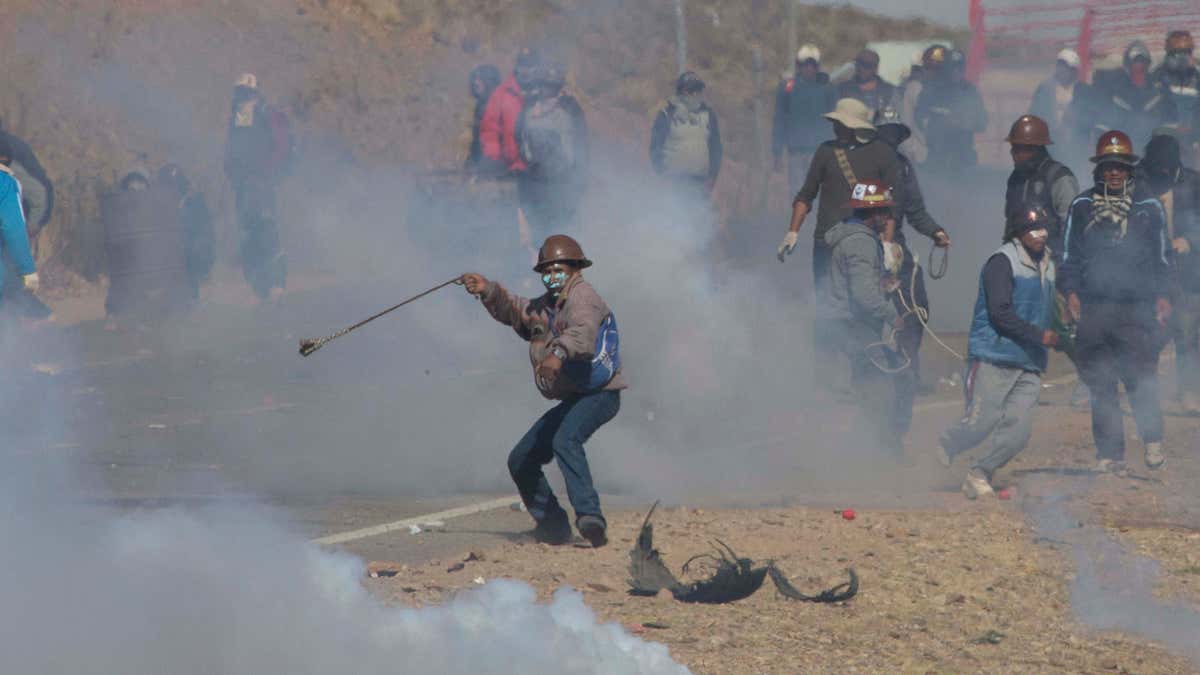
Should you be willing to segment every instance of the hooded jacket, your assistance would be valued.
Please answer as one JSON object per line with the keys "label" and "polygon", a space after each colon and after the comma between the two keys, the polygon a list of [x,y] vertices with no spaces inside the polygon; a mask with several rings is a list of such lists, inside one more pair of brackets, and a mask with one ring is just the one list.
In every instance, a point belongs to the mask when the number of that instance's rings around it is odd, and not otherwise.
{"label": "hooded jacket", "polygon": [[835,225],[824,234],[824,241],[831,249],[830,299],[835,318],[859,324],[873,334],[878,335],[884,324],[894,321],[898,315],[893,303],[884,295],[881,286],[883,275],[882,245],[878,233],[860,220],[850,218]]}
{"label": "hooded jacket", "polygon": [[514,75],[511,75],[493,91],[486,105],[481,119],[479,136],[483,155],[492,160],[501,162],[512,171],[520,171],[525,169],[516,136],[516,128],[523,106],[523,95]]}
{"label": "hooded jacket", "polygon": [[[534,371],[556,345],[566,352],[563,370],[553,383],[534,382],[545,398],[561,400],[589,393],[565,374],[572,363],[591,361],[595,355],[597,340],[602,324],[612,313],[591,285],[577,273],[568,282],[556,298],[548,293],[532,300],[512,294],[495,282],[490,282],[481,299],[484,306],[498,322],[512,327],[519,337],[529,342],[529,358]],[[613,391],[628,388],[622,372],[619,368],[602,390]]]}
{"label": "hooded jacket", "polygon": [[32,255],[21,202],[21,186],[7,166],[0,165],[0,245],[2,249],[0,257],[0,279],[3,279],[3,263],[9,260],[15,267],[18,275],[23,276],[36,272],[36,267]]}
{"label": "hooded jacket", "polygon": [[1114,70],[1097,72],[1093,78],[1099,106],[1097,123],[1106,129],[1119,129],[1127,133],[1137,147],[1143,146],[1151,137],[1154,129],[1175,119],[1175,105],[1168,91],[1162,88],[1149,73],[1143,86],[1135,85],[1128,71],[1121,68]]}
{"label": "hooded jacket", "polygon": [[484,83],[484,89],[482,96],[476,97],[472,126],[472,138],[466,162],[468,168],[478,164],[484,156],[480,137],[482,121],[486,107],[491,95],[500,84],[500,73],[494,66],[486,65],[476,66],[470,75],[469,82],[473,83],[477,78]]}
{"label": "hooded jacket", "polygon": [[1102,184],[1092,188],[1077,197],[1072,203],[1065,226],[1064,245],[1059,281],[1064,294],[1076,293],[1085,302],[1153,302],[1156,298],[1171,297],[1173,285],[1169,257],[1170,245],[1167,237],[1165,213],[1160,202],[1143,187],[1135,182],[1124,234],[1118,227],[1105,222],[1093,223],[1093,206],[1104,190]]}

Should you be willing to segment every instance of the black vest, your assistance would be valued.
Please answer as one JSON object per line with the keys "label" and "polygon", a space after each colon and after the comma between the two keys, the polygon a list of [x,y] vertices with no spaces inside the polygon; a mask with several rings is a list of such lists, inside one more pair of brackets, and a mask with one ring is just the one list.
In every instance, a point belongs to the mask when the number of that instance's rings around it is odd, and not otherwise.
{"label": "black vest", "polygon": [[1060,240],[1067,214],[1056,213],[1052,196],[1052,187],[1059,179],[1072,174],[1068,168],[1046,155],[1032,172],[1022,172],[1014,170],[1010,175],[1007,184],[1005,208],[1006,223],[1022,206],[1031,202],[1042,206],[1052,218],[1049,229],[1049,235],[1052,242]]}

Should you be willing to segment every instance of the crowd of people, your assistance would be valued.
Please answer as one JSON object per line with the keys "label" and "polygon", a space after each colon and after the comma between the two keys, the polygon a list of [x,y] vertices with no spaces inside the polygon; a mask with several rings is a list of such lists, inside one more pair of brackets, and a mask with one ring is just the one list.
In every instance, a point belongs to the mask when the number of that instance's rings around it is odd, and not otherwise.
{"label": "crowd of people", "polygon": [[[1090,84],[1081,79],[1079,55],[1064,49],[1007,135],[1013,167],[1005,186],[1002,245],[983,261],[967,342],[964,417],[941,435],[936,458],[945,465],[990,436],[993,448],[964,471],[963,492],[974,500],[991,494],[993,475],[1027,445],[1050,349],[1064,351],[1083,380],[1076,398],[1090,404],[1098,472],[1127,471],[1119,384],[1129,396],[1147,467],[1159,470],[1166,462],[1157,374],[1161,349],[1174,341],[1182,408],[1200,416],[1200,174],[1187,166],[1200,146],[1200,82],[1190,33],[1174,30],[1166,37],[1164,61],[1155,69],[1147,46],[1137,41],[1125,48],[1121,68],[1097,71]],[[933,44],[915,56],[905,80],[895,85],[880,77],[880,54],[868,48],[856,54],[851,77],[837,84],[822,69],[821,50],[811,43],[798,49],[793,71],[776,91],[771,147],[777,172],[785,166],[793,197],[789,226],[777,252],[781,263],[798,247],[802,226],[813,211],[813,383],[857,401],[878,447],[900,459],[922,380],[919,354],[930,314],[924,274],[910,244],[905,224],[945,251],[951,235],[928,210],[917,175],[952,176],[976,164],[975,138],[990,122],[981,96],[965,76],[965,56],[949,45]],[[492,65],[477,66],[468,77],[475,108],[465,170],[475,178],[515,179],[519,241],[531,252],[546,294],[529,300],[474,272],[460,279],[491,315],[527,341],[538,391],[559,403],[536,422],[509,457],[509,470],[544,542],[564,543],[572,528],[540,468],[555,458],[563,471],[578,531],[595,546],[604,545],[606,525],[582,445],[618,412],[623,388],[615,316],[581,272],[592,264],[571,236],[588,181],[590,146],[585,111],[566,85],[566,65],[555,54],[520,49],[509,77]],[[142,165],[128,172],[102,201],[109,284],[106,306],[110,327],[127,317],[162,317],[193,305],[213,267],[216,249],[212,213],[179,164],[166,164],[153,174]],[[235,80],[223,167],[233,193],[244,279],[261,302],[278,302],[288,279],[276,194],[294,162],[295,144],[285,111],[267,102],[253,73]],[[705,81],[685,71],[653,119],[648,146],[649,168],[688,199],[708,203],[720,173],[724,150],[716,112],[704,101]],[[0,126],[0,234],[6,307],[26,293],[30,315],[46,310],[30,293],[40,286],[32,243],[54,209],[54,187],[32,149]],[[1090,155],[1092,182],[1083,190],[1071,167]]]}
{"label": "crowd of people", "polygon": [[[1007,137],[1013,166],[1005,187],[1003,245],[985,260],[968,335],[964,418],[942,434],[935,455],[945,465],[991,436],[993,448],[966,470],[962,492],[973,500],[993,493],[993,474],[1026,447],[1050,348],[1065,352],[1082,380],[1073,402],[1090,406],[1098,472],[1125,473],[1125,439],[1118,387],[1122,385],[1130,400],[1147,468],[1160,469],[1166,460],[1157,374],[1161,349],[1175,341],[1180,405],[1187,414],[1200,415],[1196,298],[1200,261],[1192,251],[1200,221],[1200,175],[1185,165],[1198,148],[1197,72],[1190,33],[1172,30],[1165,42],[1166,61],[1155,70],[1144,43],[1129,44],[1120,69],[1097,72],[1091,85],[1079,81],[1079,58],[1068,49],[1058,54],[1054,76],[1037,86],[1027,113],[1013,122]],[[797,54],[795,76],[782,83],[777,99],[774,153],[788,151],[791,183],[797,184],[790,223],[777,255],[782,262],[798,246],[800,229],[816,203],[812,261],[816,306],[813,327],[814,382],[838,387],[838,363],[848,363],[848,393],[857,401],[879,447],[901,456],[920,382],[918,351],[930,312],[921,275],[903,233],[906,220],[940,247],[950,247],[950,237],[926,211],[916,173],[958,171],[975,164],[974,135],[987,127],[987,115],[977,90],[964,79],[962,53],[938,44],[925,49],[910,79],[894,90],[877,80],[878,55],[867,49],[856,58],[853,78],[835,89],[820,69],[818,48],[806,44]],[[1080,142],[1091,143],[1092,184],[1082,191],[1068,160],[1058,161],[1049,152],[1058,137],[1069,159]],[[832,139],[817,143],[820,125],[832,123]]]}

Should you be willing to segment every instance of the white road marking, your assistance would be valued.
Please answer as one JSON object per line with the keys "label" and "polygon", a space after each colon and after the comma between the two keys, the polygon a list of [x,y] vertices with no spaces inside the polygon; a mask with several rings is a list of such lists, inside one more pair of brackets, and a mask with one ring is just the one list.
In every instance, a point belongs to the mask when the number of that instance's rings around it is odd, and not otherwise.
{"label": "white road marking", "polygon": [[312,540],[312,543],[320,545],[333,545],[384,534],[399,530],[407,530],[414,525],[420,525],[433,521],[442,521],[497,509],[509,507],[515,501],[519,501],[519,497],[512,496],[496,499],[414,517],[361,529],[331,535]]}
{"label": "white road marking", "polygon": [[[311,542],[320,545],[333,545],[389,533],[399,530],[407,530],[412,526],[418,526],[433,521],[445,521],[450,519],[508,507],[520,498],[515,496],[510,496],[464,506],[337,534],[315,539]],[[963,405],[962,401],[957,399],[923,403],[914,407],[914,412],[921,412]],[[1073,374],[1046,381],[1042,384],[1055,385],[1066,384],[1076,380],[1077,376]],[[790,434],[774,440],[778,441],[799,434]]]}

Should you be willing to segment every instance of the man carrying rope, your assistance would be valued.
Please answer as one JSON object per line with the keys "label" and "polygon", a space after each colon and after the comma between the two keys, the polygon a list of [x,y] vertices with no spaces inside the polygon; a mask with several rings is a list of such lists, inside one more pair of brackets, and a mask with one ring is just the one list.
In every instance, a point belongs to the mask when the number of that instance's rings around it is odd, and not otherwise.
{"label": "man carrying rope", "polygon": [[1039,203],[1031,202],[1021,209],[1015,209],[1007,220],[1004,244],[989,258],[983,268],[968,341],[967,372],[964,385],[966,408],[964,417],[941,435],[936,458],[948,468],[955,456],[982,443],[990,434],[993,448],[968,471],[961,490],[970,500],[993,494],[992,476],[1026,447],[1032,430],[1032,415],[1041,391],[1041,375],[1046,369],[1049,348],[1058,345],[1058,334],[1050,329],[1055,309],[1055,265],[1046,244],[1053,218]]}
{"label": "man carrying rope", "polygon": [[895,205],[890,185],[878,180],[862,180],[854,184],[846,207],[853,210],[849,217],[830,228],[824,235],[824,243],[830,250],[829,294],[833,315],[829,329],[850,361],[850,383],[855,397],[879,447],[899,458],[903,456],[903,438],[910,426],[915,388],[913,372],[895,334],[904,329],[907,314],[899,313],[887,294],[895,284],[885,272],[881,236],[887,228],[894,227],[892,209]]}

